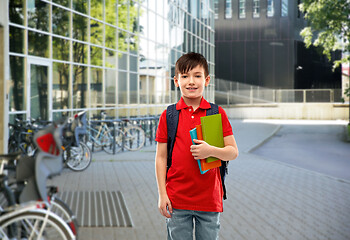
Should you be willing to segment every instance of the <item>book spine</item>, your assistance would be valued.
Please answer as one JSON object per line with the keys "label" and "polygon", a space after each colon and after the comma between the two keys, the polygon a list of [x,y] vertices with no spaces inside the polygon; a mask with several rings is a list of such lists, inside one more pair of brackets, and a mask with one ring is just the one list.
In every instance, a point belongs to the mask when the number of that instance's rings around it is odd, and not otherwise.
{"label": "book spine", "polygon": [[[190,129],[190,133],[191,139],[193,144],[195,144],[193,140],[194,139],[198,139],[197,134],[197,129],[195,128],[191,130]],[[201,161],[199,158],[197,161],[199,168],[201,174],[203,174],[207,171],[202,171],[201,162]]]}
{"label": "book spine", "polygon": [[[197,139],[199,140],[203,140],[202,128],[201,125],[196,125]],[[202,174],[206,173],[209,169],[208,170],[204,170],[204,165],[202,164],[204,164],[206,160],[204,159],[198,160],[199,162],[199,163],[201,171]]]}

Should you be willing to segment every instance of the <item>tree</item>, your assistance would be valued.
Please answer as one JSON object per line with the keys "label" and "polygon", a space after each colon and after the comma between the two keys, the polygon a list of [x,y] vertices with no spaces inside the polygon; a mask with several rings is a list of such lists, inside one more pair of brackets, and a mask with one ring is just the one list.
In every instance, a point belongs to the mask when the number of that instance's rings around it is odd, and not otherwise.
{"label": "tree", "polygon": [[[305,19],[308,21],[309,26],[305,27],[300,33],[303,38],[306,45],[308,47],[312,45],[323,48],[323,52],[331,61],[331,54],[333,51],[340,50],[344,52],[350,52],[350,0],[303,0],[299,7],[304,14]],[[339,60],[334,61],[334,69],[344,63],[348,63],[350,60],[350,56],[348,55]],[[342,40],[343,44],[340,44]]]}
{"label": "tree", "polygon": [[[299,7],[304,14],[305,19],[307,20],[309,25],[303,29],[300,33],[304,40],[306,47],[310,47],[312,45],[323,48],[323,54],[325,54],[330,61],[331,59],[331,53],[337,50],[341,50],[344,54],[340,60],[335,60],[333,66],[334,69],[338,67],[342,64],[350,62],[350,0],[303,0]],[[345,90],[345,94],[349,96],[350,88]],[[349,105],[349,127],[350,125],[350,103]]]}

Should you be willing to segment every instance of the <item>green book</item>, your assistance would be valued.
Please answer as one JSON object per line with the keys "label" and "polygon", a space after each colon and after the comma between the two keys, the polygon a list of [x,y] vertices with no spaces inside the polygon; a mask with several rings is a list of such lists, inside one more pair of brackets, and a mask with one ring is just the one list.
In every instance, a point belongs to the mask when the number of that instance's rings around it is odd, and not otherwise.
{"label": "green book", "polygon": [[[207,116],[200,118],[202,127],[203,140],[209,144],[210,145],[222,148],[224,147],[223,127],[222,126],[221,114],[217,114],[213,115]],[[213,157],[208,157],[205,162],[209,163],[218,160],[217,158]]]}

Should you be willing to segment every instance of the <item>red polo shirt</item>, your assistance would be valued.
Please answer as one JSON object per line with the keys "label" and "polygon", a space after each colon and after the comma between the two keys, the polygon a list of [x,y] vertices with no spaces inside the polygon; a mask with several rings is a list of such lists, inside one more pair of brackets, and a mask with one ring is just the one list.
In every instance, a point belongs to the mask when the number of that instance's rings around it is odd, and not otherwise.
{"label": "red polo shirt", "polygon": [[[167,174],[166,187],[167,193],[173,208],[178,209],[202,211],[215,212],[223,212],[223,206],[222,201],[223,197],[223,193],[219,168],[212,169],[204,174],[200,174],[199,167],[197,162],[192,155],[190,151],[190,147],[192,143],[189,131],[197,125],[201,124],[199,117],[206,116],[206,109],[210,109],[210,105],[203,97],[199,107],[194,112],[192,106],[187,106],[181,97],[175,108],[180,111],[178,126],[172,158],[172,164]],[[167,133],[166,110],[160,116],[159,124],[156,136],[156,142],[167,143]],[[233,135],[232,129],[225,112],[220,106],[218,111],[222,114],[223,134],[225,136]]]}

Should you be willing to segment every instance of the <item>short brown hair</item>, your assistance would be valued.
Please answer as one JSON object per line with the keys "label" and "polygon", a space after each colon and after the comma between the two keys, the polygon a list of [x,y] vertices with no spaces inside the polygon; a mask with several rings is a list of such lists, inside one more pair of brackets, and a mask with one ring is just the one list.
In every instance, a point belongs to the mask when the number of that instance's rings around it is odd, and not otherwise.
{"label": "short brown hair", "polygon": [[175,76],[178,76],[178,74],[182,74],[187,73],[199,65],[200,66],[204,68],[205,77],[207,77],[209,74],[208,68],[208,64],[206,60],[203,55],[194,52],[190,52],[181,56],[177,61],[175,67]]}

